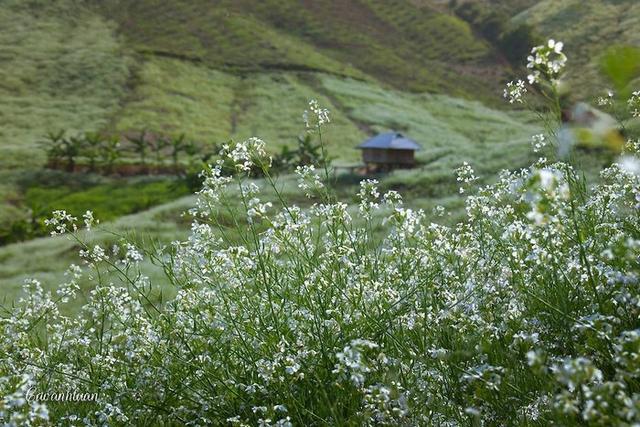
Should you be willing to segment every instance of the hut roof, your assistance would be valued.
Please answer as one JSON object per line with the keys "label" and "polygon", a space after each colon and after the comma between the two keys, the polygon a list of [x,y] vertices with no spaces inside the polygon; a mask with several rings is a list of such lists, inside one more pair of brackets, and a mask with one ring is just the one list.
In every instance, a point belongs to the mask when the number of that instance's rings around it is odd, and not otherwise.
{"label": "hut roof", "polygon": [[403,136],[401,133],[393,132],[388,132],[379,134],[365,141],[356,147],[360,149],[383,149],[406,150],[420,150],[421,146],[416,142]]}

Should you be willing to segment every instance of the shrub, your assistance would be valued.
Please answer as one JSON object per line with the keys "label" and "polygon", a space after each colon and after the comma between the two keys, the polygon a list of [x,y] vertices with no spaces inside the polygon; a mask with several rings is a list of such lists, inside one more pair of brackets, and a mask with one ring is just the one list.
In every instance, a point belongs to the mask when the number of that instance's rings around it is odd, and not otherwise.
{"label": "shrub", "polygon": [[116,162],[121,158],[122,154],[120,150],[120,139],[116,136],[111,136],[111,137],[104,139],[100,147],[100,160],[105,172],[107,173],[111,173]]}
{"label": "shrub", "polygon": [[528,53],[530,46],[538,44],[540,41],[532,26],[526,24],[522,24],[517,26],[508,26],[509,17],[505,12],[498,10],[486,10],[477,3],[466,2],[460,5],[455,8],[455,13],[462,19],[466,21],[470,24],[485,38],[496,46],[513,65],[519,66],[523,65],[519,62]]}
{"label": "shrub", "polygon": [[180,136],[175,137],[170,140],[171,153],[174,169],[178,172],[178,168],[179,154],[186,150],[188,144],[185,139],[185,134],[178,135]]}
{"label": "shrub", "polygon": [[75,163],[78,155],[79,155],[83,145],[83,140],[82,136],[76,136],[66,137],[65,132],[62,130],[56,133],[51,132],[47,135],[43,144],[46,146],[48,160],[52,166],[57,167],[59,161],[64,160],[66,163],[66,167],[67,171],[72,172],[75,170]]}
{"label": "shrub", "polygon": [[508,60],[513,64],[519,66],[524,65],[519,62],[526,54],[530,46],[539,43],[539,38],[530,25],[522,24],[511,28],[509,28],[502,33],[497,41],[500,48]]}
{"label": "shrub", "polygon": [[61,145],[62,141],[64,138],[65,131],[61,130],[57,132],[49,132],[46,136],[44,140],[41,144],[45,148],[47,155],[48,163],[54,167],[57,167],[62,158]]}
{"label": "shrub", "polygon": [[155,140],[152,146],[155,156],[155,161],[158,168],[163,162],[163,151],[172,144],[169,139],[165,137],[160,136],[155,138]]}
{"label": "shrub", "polygon": [[85,133],[81,143],[82,153],[87,158],[89,163],[88,167],[90,172],[96,172],[96,161],[100,154],[100,148],[103,143],[103,138],[100,134],[96,133]]}
{"label": "shrub", "polygon": [[139,155],[141,165],[144,166],[146,165],[146,158],[147,150],[149,147],[148,135],[146,130],[142,130],[138,135],[133,135],[128,137],[129,142],[133,145],[133,151]]}

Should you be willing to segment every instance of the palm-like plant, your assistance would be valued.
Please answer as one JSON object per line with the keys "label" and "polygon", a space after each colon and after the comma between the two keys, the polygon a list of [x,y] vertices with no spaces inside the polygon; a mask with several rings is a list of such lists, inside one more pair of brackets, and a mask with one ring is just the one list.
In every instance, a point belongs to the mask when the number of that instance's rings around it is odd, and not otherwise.
{"label": "palm-like plant", "polygon": [[162,153],[164,149],[171,145],[171,141],[165,137],[158,137],[154,142],[152,148],[154,152],[156,164],[157,169],[161,167],[162,161]]}
{"label": "palm-like plant", "polygon": [[42,143],[45,147],[47,154],[48,163],[53,167],[56,168],[62,157],[61,145],[65,135],[65,130],[61,130],[57,132],[49,132],[45,137],[45,139]]}
{"label": "palm-like plant", "polygon": [[171,157],[172,155],[173,166],[176,173],[178,170],[178,164],[179,156],[180,152],[185,151],[188,145],[185,139],[186,137],[184,133],[178,136],[173,138],[170,140],[172,150]]}
{"label": "palm-like plant", "polygon": [[113,136],[103,140],[100,146],[100,158],[101,162],[104,166],[105,171],[108,173],[112,172],[114,163],[121,157],[120,146],[120,141],[117,136]]}
{"label": "palm-like plant", "polygon": [[67,171],[72,172],[75,170],[75,164],[76,158],[80,152],[81,148],[83,144],[83,138],[80,136],[72,136],[74,137],[62,138],[59,146],[61,157],[65,158],[67,167]]}
{"label": "palm-like plant", "polygon": [[297,165],[323,165],[329,161],[329,160],[322,151],[322,147],[321,144],[314,144],[311,134],[307,133],[302,136],[298,136],[297,161]]}
{"label": "palm-like plant", "polygon": [[146,136],[147,136],[147,130],[142,130],[138,136],[129,137],[128,140],[132,143],[134,147],[134,151],[139,155],[141,164],[144,166],[146,163],[147,146],[148,144]]}
{"label": "palm-like plant", "polygon": [[291,149],[286,145],[281,147],[281,151],[274,156],[272,164],[272,169],[278,171],[283,171],[292,169],[297,152]]}
{"label": "palm-like plant", "polygon": [[96,160],[100,154],[100,150],[102,142],[102,137],[97,133],[85,133],[82,143],[83,153],[89,160],[89,171],[94,172],[96,168]]}

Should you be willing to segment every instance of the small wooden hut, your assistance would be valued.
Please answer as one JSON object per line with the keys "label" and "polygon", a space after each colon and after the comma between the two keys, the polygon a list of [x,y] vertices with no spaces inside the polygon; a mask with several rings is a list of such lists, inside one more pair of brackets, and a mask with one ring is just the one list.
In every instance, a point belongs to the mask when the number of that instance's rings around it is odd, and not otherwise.
{"label": "small wooden hut", "polygon": [[419,144],[397,132],[388,132],[379,134],[365,141],[356,148],[362,149],[362,158],[368,170],[373,169],[390,170],[396,168],[412,168],[415,164],[414,152],[421,149]]}

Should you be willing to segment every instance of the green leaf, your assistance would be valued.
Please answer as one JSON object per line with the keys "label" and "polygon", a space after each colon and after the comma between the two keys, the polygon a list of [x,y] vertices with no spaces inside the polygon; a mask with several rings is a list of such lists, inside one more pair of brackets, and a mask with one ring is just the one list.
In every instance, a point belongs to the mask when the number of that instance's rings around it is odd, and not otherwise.
{"label": "green leaf", "polygon": [[631,91],[629,85],[635,78],[640,77],[640,48],[631,46],[613,46],[606,51],[601,60],[601,67],[603,72],[609,79],[618,93],[624,98],[628,97]]}

